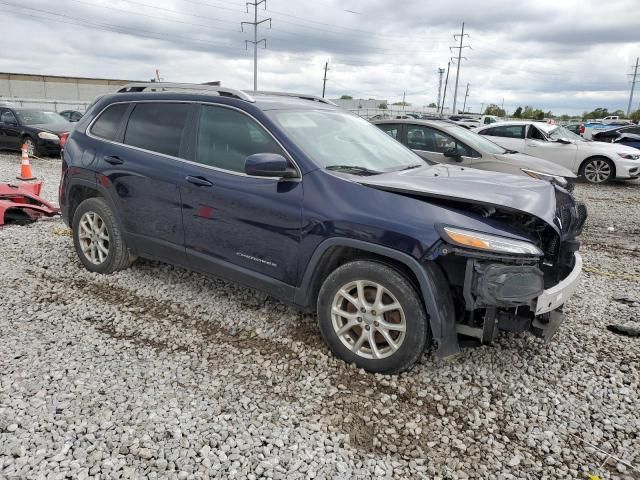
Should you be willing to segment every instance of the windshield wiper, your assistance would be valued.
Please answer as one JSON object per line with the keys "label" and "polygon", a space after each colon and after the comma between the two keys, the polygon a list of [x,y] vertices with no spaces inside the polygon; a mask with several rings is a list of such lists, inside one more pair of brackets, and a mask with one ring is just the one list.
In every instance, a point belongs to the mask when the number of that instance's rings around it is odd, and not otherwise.
{"label": "windshield wiper", "polygon": [[396,171],[401,171],[413,169],[423,167],[421,166],[425,166],[425,164],[411,164],[413,165],[409,165],[398,170]]}
{"label": "windshield wiper", "polygon": [[342,171],[353,174],[358,175],[376,175],[382,173],[378,171],[373,170],[363,167],[355,165],[331,165],[326,167],[327,170],[338,171]]}

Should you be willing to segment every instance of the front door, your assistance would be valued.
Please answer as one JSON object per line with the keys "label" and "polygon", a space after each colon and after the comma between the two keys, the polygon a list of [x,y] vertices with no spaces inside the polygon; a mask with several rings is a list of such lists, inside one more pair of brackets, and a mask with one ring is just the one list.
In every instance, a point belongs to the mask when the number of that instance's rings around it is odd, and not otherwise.
{"label": "front door", "polygon": [[287,157],[282,148],[262,126],[245,113],[225,106],[202,105],[198,114],[193,156],[181,180],[180,189],[182,198],[186,248],[189,264],[195,269],[205,271],[269,291],[274,287],[278,294],[287,296],[281,288],[294,285],[297,277],[297,257],[302,221],[303,184],[300,179],[279,179],[247,176],[244,172],[245,157],[258,153],[277,153]]}
{"label": "front door", "polygon": [[430,164],[442,163],[470,167],[474,161],[473,152],[470,148],[458,140],[446,133],[440,130],[422,125],[406,125],[406,145]]}
{"label": "front door", "polygon": [[0,109],[0,148],[18,149],[21,148],[20,128],[18,124],[18,121],[15,115],[11,110],[5,109]]}
{"label": "front door", "polygon": [[550,161],[575,172],[577,168],[576,162],[577,154],[577,146],[573,143],[563,143],[555,141],[551,141],[538,129],[534,125],[530,125],[525,143],[525,149],[523,153]]}

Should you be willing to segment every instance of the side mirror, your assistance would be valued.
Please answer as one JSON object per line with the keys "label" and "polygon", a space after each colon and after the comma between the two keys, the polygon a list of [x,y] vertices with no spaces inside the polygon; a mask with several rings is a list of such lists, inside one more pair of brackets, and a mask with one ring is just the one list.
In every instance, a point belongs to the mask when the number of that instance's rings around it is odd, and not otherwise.
{"label": "side mirror", "polygon": [[454,147],[446,149],[443,153],[445,157],[453,159],[455,161],[460,162],[462,161],[462,157],[459,152],[457,148]]}
{"label": "side mirror", "polygon": [[289,162],[282,155],[270,153],[257,153],[247,157],[245,161],[245,174],[253,176],[277,178],[293,178],[298,176],[297,171],[289,166]]}
{"label": "side mirror", "polygon": [[556,142],[565,144],[569,144],[572,143],[569,139],[561,137],[556,140]]}

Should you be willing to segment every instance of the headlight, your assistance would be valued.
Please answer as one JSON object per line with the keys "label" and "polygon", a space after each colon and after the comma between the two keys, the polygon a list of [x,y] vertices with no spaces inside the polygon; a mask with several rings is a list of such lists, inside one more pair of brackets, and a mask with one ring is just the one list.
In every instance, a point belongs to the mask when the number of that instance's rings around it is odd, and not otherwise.
{"label": "headlight", "polygon": [[625,159],[633,160],[637,160],[640,159],[640,154],[622,153],[618,153],[619,156]]}
{"label": "headlight", "polygon": [[519,254],[528,255],[536,255],[540,256],[544,254],[538,247],[528,242],[493,235],[452,227],[444,227],[443,231],[446,239],[457,245],[482,250],[501,253]]}
{"label": "headlight", "polygon": [[40,132],[39,134],[38,132],[38,137],[45,140],[58,140],[59,142],[59,136],[48,132]]}
{"label": "headlight", "polygon": [[528,169],[520,169],[525,173],[531,177],[537,179],[543,180],[556,183],[562,186],[568,185],[568,181],[563,177]]}

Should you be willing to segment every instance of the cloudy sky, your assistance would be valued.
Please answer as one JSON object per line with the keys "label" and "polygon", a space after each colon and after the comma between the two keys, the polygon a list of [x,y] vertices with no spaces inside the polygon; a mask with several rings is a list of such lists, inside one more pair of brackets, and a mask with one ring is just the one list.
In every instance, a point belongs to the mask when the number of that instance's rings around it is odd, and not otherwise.
{"label": "cloudy sky", "polygon": [[[559,113],[578,113],[598,107],[626,110],[633,62],[640,53],[640,10],[637,0],[401,0],[268,0],[266,11],[261,5],[258,18],[272,18],[271,30],[266,22],[260,27],[259,38],[267,38],[267,49],[259,51],[258,87],[262,90],[280,90],[321,94],[324,62],[330,61],[326,96],[331,98],[346,94],[356,97],[401,100],[404,91],[410,103],[421,106],[437,100],[438,67],[446,68],[450,57],[457,52],[449,49],[464,20],[469,38],[465,37],[464,59],[461,65],[458,99],[461,106],[466,86],[470,82],[468,105],[477,112],[482,104],[501,103],[511,112],[519,105],[529,105]],[[165,81],[198,82],[221,80],[225,86],[249,89],[253,86],[253,52],[245,49],[245,39],[252,39],[252,30],[241,31],[240,22],[254,20],[240,0],[33,0],[0,0],[3,22],[3,50],[0,71],[9,72],[149,80],[158,68]],[[455,68],[452,64],[446,105],[451,105]],[[640,101],[637,93],[634,110]]]}

